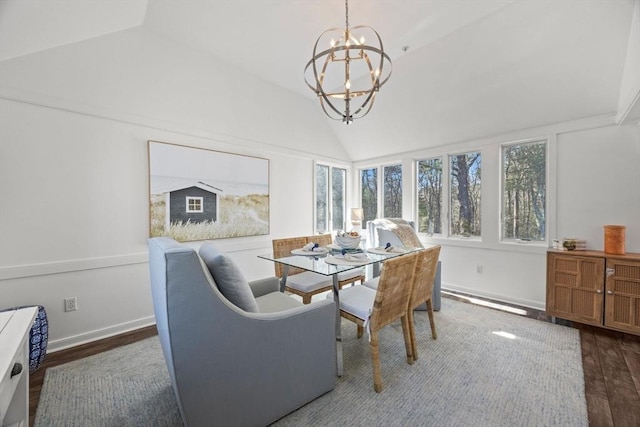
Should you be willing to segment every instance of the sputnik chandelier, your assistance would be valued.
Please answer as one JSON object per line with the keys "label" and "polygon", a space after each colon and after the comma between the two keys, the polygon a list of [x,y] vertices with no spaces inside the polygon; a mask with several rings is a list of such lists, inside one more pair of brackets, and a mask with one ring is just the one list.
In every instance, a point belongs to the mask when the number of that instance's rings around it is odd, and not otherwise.
{"label": "sputnik chandelier", "polygon": [[[377,91],[388,81],[391,74],[391,59],[384,51],[382,41],[379,35],[371,26],[362,25],[349,28],[348,0],[345,0],[345,13],[346,21],[345,28],[332,28],[323,32],[315,43],[312,57],[305,66],[304,74],[307,86],[315,92],[326,115],[335,120],[341,120],[346,124],[350,124],[355,120],[363,117],[372,109]],[[378,47],[365,44],[365,35],[378,42]],[[322,46],[329,46],[324,51]]]}

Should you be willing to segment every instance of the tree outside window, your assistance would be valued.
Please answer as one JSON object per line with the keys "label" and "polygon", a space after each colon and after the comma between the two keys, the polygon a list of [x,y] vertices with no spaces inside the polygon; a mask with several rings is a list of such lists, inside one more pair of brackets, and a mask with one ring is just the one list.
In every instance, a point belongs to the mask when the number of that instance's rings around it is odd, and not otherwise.
{"label": "tree outside window", "polygon": [[506,145],[502,147],[502,239],[516,239],[536,241],[546,241],[546,141],[536,141],[522,144]]}
{"label": "tree outside window", "polygon": [[331,167],[332,185],[332,190],[331,194],[332,204],[332,212],[331,212],[333,227],[333,231],[345,229],[345,219],[346,207],[345,203],[346,183],[346,169]]}
{"label": "tree outside window", "polygon": [[378,168],[371,168],[369,169],[364,169],[360,171],[361,185],[361,205],[363,209],[364,216],[363,217],[363,228],[367,222],[376,219],[377,215],[377,204],[378,200],[377,185]]}
{"label": "tree outside window", "polygon": [[450,162],[450,234],[466,237],[481,237],[481,152],[468,153],[449,156]]}
{"label": "tree outside window", "polygon": [[316,232],[322,232],[329,231],[328,225],[329,211],[329,190],[328,192],[329,184],[329,167],[325,165],[316,165]]}
{"label": "tree outside window", "polygon": [[442,158],[433,158],[431,159],[421,160],[417,162],[417,192],[418,214],[418,232],[433,234],[442,234],[442,195],[443,187],[442,183],[443,165]]}
{"label": "tree outside window", "polygon": [[390,165],[383,168],[384,185],[383,186],[383,197],[384,205],[383,210],[385,218],[402,218],[402,167],[399,163],[398,165]]}

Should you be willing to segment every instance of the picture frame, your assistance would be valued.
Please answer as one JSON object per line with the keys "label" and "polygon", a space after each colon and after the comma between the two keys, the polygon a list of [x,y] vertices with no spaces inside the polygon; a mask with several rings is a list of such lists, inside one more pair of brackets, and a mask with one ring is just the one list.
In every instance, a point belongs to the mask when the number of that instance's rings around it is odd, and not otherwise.
{"label": "picture frame", "polygon": [[149,237],[167,236],[182,242],[243,237],[269,234],[269,163],[268,159],[158,141],[148,140],[149,191]]}

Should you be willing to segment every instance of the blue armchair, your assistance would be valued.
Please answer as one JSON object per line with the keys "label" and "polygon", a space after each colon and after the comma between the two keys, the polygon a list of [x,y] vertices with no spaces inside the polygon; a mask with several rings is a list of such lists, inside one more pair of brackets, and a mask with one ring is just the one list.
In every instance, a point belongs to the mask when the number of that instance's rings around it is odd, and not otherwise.
{"label": "blue armchair", "polygon": [[334,388],[336,378],[335,304],[324,300],[305,305],[280,292],[277,277],[250,283],[245,282],[236,265],[209,243],[203,243],[199,253],[166,237],[148,239],[152,296],[159,337],[184,424],[191,426],[227,425],[240,426],[260,426],[269,424]]}

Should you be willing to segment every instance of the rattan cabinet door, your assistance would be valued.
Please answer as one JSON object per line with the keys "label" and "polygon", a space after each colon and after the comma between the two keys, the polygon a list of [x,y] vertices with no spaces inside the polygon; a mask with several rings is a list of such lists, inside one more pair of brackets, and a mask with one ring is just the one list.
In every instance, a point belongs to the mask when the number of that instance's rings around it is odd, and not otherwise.
{"label": "rattan cabinet door", "polygon": [[619,330],[628,331],[636,334],[640,333],[640,262],[634,261],[627,261],[608,257],[606,265],[607,269],[606,274],[605,317],[604,325]]}
{"label": "rattan cabinet door", "polygon": [[604,258],[548,253],[547,266],[547,305],[546,310],[548,315],[592,325],[601,326],[603,321],[604,285],[604,269],[605,263]]}

